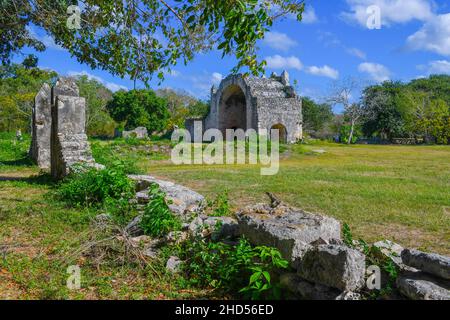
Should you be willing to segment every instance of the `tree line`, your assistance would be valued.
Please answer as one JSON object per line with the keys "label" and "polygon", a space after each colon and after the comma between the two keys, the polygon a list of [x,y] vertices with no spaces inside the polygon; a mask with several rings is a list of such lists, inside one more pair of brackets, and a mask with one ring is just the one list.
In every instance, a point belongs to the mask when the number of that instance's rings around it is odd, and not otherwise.
{"label": "tree line", "polygon": [[[366,86],[362,91],[360,99],[355,101],[351,97],[360,84],[357,80],[351,78],[340,81],[333,86],[330,96],[325,99],[325,103],[319,104],[307,98],[303,98],[303,117],[305,134],[314,138],[334,139],[344,143],[354,143],[360,139],[371,140],[377,142],[391,142],[397,138],[408,138],[418,142],[445,144],[450,144],[450,75],[432,75],[427,78],[416,79],[406,83],[398,81],[387,81],[380,84]],[[333,114],[332,105],[342,105],[344,110],[342,114]]]}
{"label": "tree line", "polygon": [[[197,99],[184,91],[165,88],[156,90],[145,89],[128,91],[120,90],[114,93],[97,80],[84,75],[75,77],[81,96],[86,98],[86,126],[88,135],[108,137],[113,136],[116,128],[120,130],[130,130],[140,126],[146,127],[148,132],[157,134],[172,130],[176,127],[184,127],[184,120],[189,117],[205,117],[209,109],[209,102]],[[31,126],[31,114],[35,96],[43,83],[55,84],[58,74],[54,71],[37,68],[37,61],[33,56],[29,56],[20,64],[5,65],[0,67],[0,131],[13,132],[17,130],[24,132],[30,132]]]}

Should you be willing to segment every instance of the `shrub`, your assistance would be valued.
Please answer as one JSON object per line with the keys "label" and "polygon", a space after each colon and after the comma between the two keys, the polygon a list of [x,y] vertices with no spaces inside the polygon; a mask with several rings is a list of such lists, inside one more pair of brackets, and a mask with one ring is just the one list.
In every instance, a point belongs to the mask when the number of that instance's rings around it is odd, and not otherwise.
{"label": "shrub", "polygon": [[245,238],[241,238],[239,242],[236,246],[231,245],[220,242],[210,242],[204,239],[197,238],[192,241],[185,242],[180,250],[179,255],[187,261],[183,266],[191,284],[201,286],[209,286],[231,292],[237,292],[245,297],[254,299],[267,298],[280,298],[280,290],[278,285],[273,283],[271,276],[271,272],[279,268],[288,268],[288,262],[282,258],[280,252],[273,248],[262,246],[253,248]]}
{"label": "shrub", "polygon": [[118,204],[125,205],[134,194],[134,183],[125,175],[123,164],[119,162],[115,162],[112,167],[100,170],[94,168],[78,167],[76,172],[71,174],[59,184],[56,193],[59,199],[73,206],[77,206],[98,207],[104,205],[114,206]]}
{"label": "shrub", "polygon": [[165,199],[165,193],[161,191],[157,184],[151,184],[149,192],[149,201],[142,216],[141,226],[145,234],[150,236],[159,237],[164,235],[172,231],[181,229],[181,221],[172,214]]}
{"label": "shrub", "polygon": [[225,191],[217,195],[216,199],[214,200],[212,204],[213,210],[213,215],[216,216],[226,216],[230,215],[231,211],[228,198],[228,192],[226,189]]}

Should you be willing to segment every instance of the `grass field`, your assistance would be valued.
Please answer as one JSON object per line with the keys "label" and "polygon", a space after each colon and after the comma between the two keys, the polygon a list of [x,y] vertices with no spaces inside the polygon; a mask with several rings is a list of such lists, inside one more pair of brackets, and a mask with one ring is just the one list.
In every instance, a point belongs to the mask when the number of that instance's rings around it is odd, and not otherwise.
{"label": "grass field", "polygon": [[[350,146],[324,143],[288,146],[282,155],[279,174],[272,176],[261,176],[259,167],[239,165],[231,166],[175,166],[169,161],[167,152],[161,151],[165,143],[132,144],[95,140],[93,144],[94,155],[105,164],[118,159],[125,160],[131,172],[141,172],[168,179],[189,186],[211,199],[227,189],[232,207],[237,210],[243,205],[266,201],[264,191],[273,192],[286,202],[304,209],[333,216],[350,225],[355,236],[370,241],[390,239],[403,245],[450,255],[450,146]],[[83,234],[88,228],[90,219],[97,213],[87,209],[69,209],[54,201],[49,194],[55,188],[50,179],[26,159],[29,140],[16,143],[9,135],[0,135],[0,298],[186,298],[210,297],[211,292],[188,287],[181,280],[163,272],[163,265],[157,262],[148,270],[106,267],[99,269],[83,268],[83,289],[77,293],[69,292],[65,287],[67,261],[63,260],[79,245]],[[318,149],[326,150],[324,154],[313,151]]]}

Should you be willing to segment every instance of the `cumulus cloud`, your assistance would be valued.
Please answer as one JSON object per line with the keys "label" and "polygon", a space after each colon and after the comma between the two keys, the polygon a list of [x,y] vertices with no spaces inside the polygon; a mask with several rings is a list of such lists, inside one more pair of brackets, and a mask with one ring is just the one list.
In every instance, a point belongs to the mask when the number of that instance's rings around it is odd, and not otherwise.
{"label": "cumulus cloud", "polygon": [[311,6],[307,6],[302,16],[302,22],[306,24],[312,24],[318,22],[318,18],[315,12],[315,9]]}
{"label": "cumulus cloud", "polygon": [[447,14],[439,15],[435,17],[431,20],[425,23],[423,27],[418,31],[412,35],[408,37],[407,42],[407,48],[414,50],[424,50],[434,52],[446,56],[450,56],[450,13]]}
{"label": "cumulus cloud", "polygon": [[365,63],[361,63],[358,68],[359,72],[368,74],[371,79],[380,82],[386,81],[390,79],[391,73],[389,69],[383,65],[375,63],[371,63],[367,62]]}
{"label": "cumulus cloud", "polygon": [[366,28],[367,24],[367,21],[370,16],[367,12],[368,7],[375,5],[379,7],[381,11],[381,25],[388,26],[399,23],[406,23],[413,20],[426,21],[433,17],[433,6],[431,1],[427,0],[346,0],[346,1],[350,8],[349,12],[344,12],[340,14],[345,20],[357,23]]}
{"label": "cumulus cloud", "polygon": [[96,76],[84,70],[82,71],[69,71],[67,74],[72,77],[87,76],[89,80],[90,79],[95,80],[102,84],[107,88],[113,92],[115,92],[119,90],[128,90],[128,88],[122,85],[117,84],[112,82],[108,82],[106,81],[102,78],[98,76]]}
{"label": "cumulus cloud", "polygon": [[283,51],[287,51],[291,48],[296,46],[297,42],[284,33],[274,31],[272,32],[267,32],[263,41],[263,43],[272,48],[275,49]]}
{"label": "cumulus cloud", "polygon": [[322,76],[327,77],[332,79],[336,79],[339,77],[339,73],[337,70],[325,65],[326,66],[319,67],[315,66],[311,66],[306,68],[306,72],[310,74],[318,76]]}
{"label": "cumulus cloud", "polygon": [[426,71],[428,75],[433,74],[449,74],[450,76],[450,62],[446,60],[435,60],[437,61],[432,61],[425,65],[418,66],[418,69]]}
{"label": "cumulus cloud", "polygon": [[291,69],[302,70],[303,66],[302,62],[296,57],[295,56],[285,57],[279,55],[275,55],[273,56],[269,56],[265,58],[265,59],[267,63],[267,67],[273,69]]}

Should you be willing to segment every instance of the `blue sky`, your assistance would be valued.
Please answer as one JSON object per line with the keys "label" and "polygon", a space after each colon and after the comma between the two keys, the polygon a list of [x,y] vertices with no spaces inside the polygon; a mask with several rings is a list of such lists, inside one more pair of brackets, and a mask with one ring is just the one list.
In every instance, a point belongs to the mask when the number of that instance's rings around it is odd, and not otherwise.
{"label": "blue sky", "polygon": [[[268,76],[273,70],[279,74],[284,68],[289,72],[290,78],[298,80],[298,89],[301,95],[309,96],[319,101],[328,95],[332,82],[351,76],[360,78],[365,82],[374,83],[389,79],[407,81],[434,73],[450,74],[450,0],[306,0],[307,6],[303,22],[299,23],[295,19],[288,17],[276,22],[266,39],[258,44],[258,56],[268,62],[266,72]],[[236,61],[231,57],[222,58],[220,53],[214,51],[198,55],[187,66],[177,65],[160,86],[183,89],[200,98],[207,98],[211,85],[219,83],[221,78],[229,74]],[[51,38],[37,28],[32,30],[47,44],[48,48],[45,52],[37,54],[40,66],[53,69],[63,75],[86,74],[99,80],[113,90],[133,87],[132,81],[115,77],[101,70],[92,70],[86,65],[80,64],[65,51],[54,44]],[[367,24],[368,16],[366,9],[374,4],[380,9],[381,29],[368,29]],[[158,89],[157,82],[152,82],[152,89]]]}

